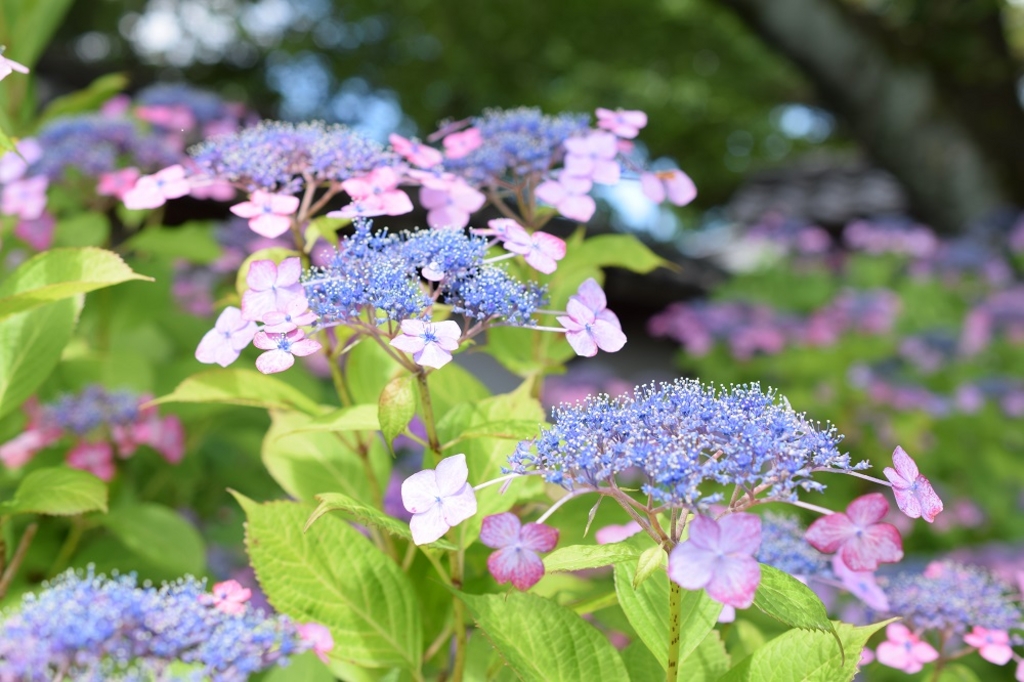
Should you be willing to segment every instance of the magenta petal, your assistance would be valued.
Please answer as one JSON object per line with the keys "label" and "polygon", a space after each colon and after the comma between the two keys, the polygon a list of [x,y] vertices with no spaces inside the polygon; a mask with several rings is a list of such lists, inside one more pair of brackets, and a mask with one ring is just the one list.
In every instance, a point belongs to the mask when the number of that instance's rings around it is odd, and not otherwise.
{"label": "magenta petal", "polygon": [[890,507],[888,501],[882,493],[869,493],[853,500],[846,509],[846,514],[854,525],[864,528],[881,520],[888,512]]}
{"label": "magenta petal", "polygon": [[260,355],[256,361],[256,366],[259,371],[264,374],[269,374],[281,372],[290,368],[294,363],[294,357],[291,353],[281,350],[270,350]]}
{"label": "magenta petal", "polygon": [[901,538],[897,529],[890,524],[881,523],[874,525],[847,541],[839,551],[839,555],[842,560],[851,570],[860,572],[877,570],[880,563],[895,563],[902,559],[903,555]]}
{"label": "magenta petal", "polygon": [[523,526],[520,533],[521,543],[524,548],[530,550],[537,552],[547,552],[552,550],[557,545],[559,533],[557,529],[551,527],[544,524],[536,523],[528,523]]}
{"label": "magenta petal", "polygon": [[538,582],[544,576],[544,566],[542,561],[535,552],[519,547],[507,547],[496,551],[487,558],[488,570],[499,584],[509,582],[518,590],[525,591]]}
{"label": "magenta petal", "polygon": [[904,480],[908,482],[914,482],[920,474],[918,467],[912,458],[904,451],[902,447],[897,446],[894,451],[892,456],[895,469]]}
{"label": "magenta petal", "polygon": [[516,514],[508,512],[485,517],[482,521],[479,539],[485,545],[492,548],[504,548],[519,542],[522,525]]}
{"label": "magenta petal", "polygon": [[805,539],[816,549],[825,553],[834,553],[850,538],[856,533],[856,529],[845,513],[832,513],[818,519],[811,524],[805,534]]}
{"label": "magenta petal", "polygon": [[761,576],[760,567],[757,561],[750,557],[737,557],[733,558],[721,559],[716,562],[716,568],[706,588],[708,595],[713,599],[721,603],[740,609],[748,608],[752,604]]}

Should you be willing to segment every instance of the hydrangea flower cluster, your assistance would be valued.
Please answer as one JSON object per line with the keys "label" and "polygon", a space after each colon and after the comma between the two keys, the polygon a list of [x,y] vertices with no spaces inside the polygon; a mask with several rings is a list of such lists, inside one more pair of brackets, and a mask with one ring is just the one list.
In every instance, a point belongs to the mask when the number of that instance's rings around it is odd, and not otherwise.
{"label": "hydrangea flower cluster", "polygon": [[[319,647],[324,652],[322,633],[311,629],[304,638],[302,627],[282,616],[269,616],[236,600],[232,609],[223,608],[224,598],[206,593],[204,583],[189,576],[158,588],[147,584],[139,585],[134,575],[106,577],[89,570],[83,573],[70,570],[44,586],[42,593],[25,595],[19,608],[7,612],[0,624],[0,679],[43,681],[56,679],[97,680],[167,679],[168,667],[176,661],[194,666],[190,672],[218,682],[241,681],[272,665],[287,665],[288,656]],[[235,593],[234,586],[220,584],[220,590]]]}
{"label": "hydrangea flower cluster", "polygon": [[41,450],[70,435],[75,441],[66,458],[69,466],[89,471],[103,480],[111,480],[116,472],[114,454],[123,459],[133,456],[139,445],[149,445],[173,465],[179,463],[184,455],[184,435],[180,420],[173,415],[161,417],[155,407],[142,408],[151,397],[124,390],[111,391],[95,384],[78,393],[62,396],[52,403],[41,405],[33,399],[24,406],[29,421],[21,434],[0,446],[0,460],[8,467],[24,466]]}
{"label": "hydrangea flower cluster", "polygon": [[773,512],[762,513],[762,541],[756,557],[759,562],[773,567],[792,575],[806,579],[832,577],[828,557],[813,547],[804,537],[806,530],[796,517]]}

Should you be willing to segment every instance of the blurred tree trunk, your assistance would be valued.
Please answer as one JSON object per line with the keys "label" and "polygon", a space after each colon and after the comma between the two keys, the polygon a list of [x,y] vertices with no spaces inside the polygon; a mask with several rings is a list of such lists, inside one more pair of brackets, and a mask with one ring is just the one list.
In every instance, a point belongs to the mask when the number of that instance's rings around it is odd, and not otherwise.
{"label": "blurred tree trunk", "polygon": [[1016,96],[1018,69],[1004,38],[999,0],[909,0],[901,5],[903,17],[883,24],[883,17],[860,12],[841,0],[722,0],[770,44],[798,65],[813,81],[824,104],[845,119],[852,132],[879,163],[903,181],[919,214],[943,232],[957,232],[1007,206],[1024,206],[1024,114]]}

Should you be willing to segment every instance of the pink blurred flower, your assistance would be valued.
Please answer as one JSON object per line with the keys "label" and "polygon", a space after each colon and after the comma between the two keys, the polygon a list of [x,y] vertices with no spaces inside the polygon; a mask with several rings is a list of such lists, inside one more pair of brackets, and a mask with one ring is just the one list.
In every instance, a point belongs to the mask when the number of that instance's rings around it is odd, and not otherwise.
{"label": "pink blurred flower", "polygon": [[134,425],[134,437],[139,443],[148,445],[161,454],[169,464],[178,464],[183,459],[185,452],[184,432],[180,419],[174,415],[168,415],[162,418],[154,415],[148,419]]}
{"label": "pink blurred flower", "polygon": [[441,163],[444,157],[441,152],[416,140],[411,140],[396,134],[389,135],[389,141],[395,151],[407,161],[422,168],[431,168]]}
{"label": "pink blurred flower", "polygon": [[620,178],[620,167],[616,159],[618,152],[616,136],[605,132],[592,132],[584,137],[572,137],[565,140],[564,145],[567,151],[564,161],[565,173],[575,177],[586,178],[601,184],[616,184]]}
{"label": "pink blurred flower", "polygon": [[874,573],[870,571],[854,571],[847,567],[844,561],[837,554],[832,561],[833,571],[849,592],[874,610],[882,612],[888,611],[889,607],[888,599],[884,592],[877,583]]}
{"label": "pink blurred flower", "polygon": [[595,541],[600,545],[620,542],[640,532],[642,529],[640,525],[634,521],[621,525],[609,525],[597,530],[595,534]]}
{"label": "pink blurred flower", "polygon": [[141,174],[138,168],[131,167],[120,169],[100,174],[96,189],[96,194],[103,196],[112,196],[118,199],[122,199],[127,192],[132,189],[139,178]]}
{"label": "pink blurred flower", "polygon": [[23,177],[29,166],[39,160],[42,156],[42,148],[35,138],[23,138],[15,144],[16,151],[9,151],[0,156],[0,184],[9,184]]}
{"label": "pink blurred flower", "polygon": [[479,129],[471,127],[463,131],[452,133],[444,137],[443,142],[445,149],[445,156],[451,159],[455,159],[462,158],[481,146],[483,142]]}
{"label": "pink blurred flower", "polygon": [[16,215],[24,220],[34,220],[41,217],[46,207],[46,193],[49,181],[46,176],[41,175],[14,181],[4,186],[0,198],[0,212],[6,215]]}
{"label": "pink blurred flower", "polygon": [[291,195],[275,194],[256,189],[250,196],[249,201],[240,203],[230,207],[230,211],[236,215],[249,220],[249,226],[252,231],[267,238],[275,238],[287,232],[291,225],[291,216],[295,214],[300,204],[299,198]]}
{"label": "pink blurred flower", "polygon": [[879,644],[876,650],[877,661],[882,664],[902,671],[908,674],[913,674],[918,672],[923,668],[923,664],[935,661],[939,656],[938,652],[929,644],[923,641],[906,627],[900,623],[892,623],[887,626],[886,631],[887,640]]}
{"label": "pink blurred flower", "polygon": [[225,368],[234,362],[239,356],[242,350],[250,344],[259,328],[255,321],[247,320],[242,316],[242,311],[235,307],[229,306],[220,314],[214,328],[206,333],[196,349],[195,356],[199,362],[207,364],[217,364]]}
{"label": "pink blurred flower", "polygon": [[974,626],[971,632],[964,636],[965,643],[978,649],[980,656],[987,661],[1002,666],[1009,662],[1013,657],[1013,651],[1010,645],[1010,640],[1008,632],[1004,630],[987,629],[979,626]]}
{"label": "pink blurred flower", "polygon": [[162,128],[184,132],[192,129],[196,123],[194,115],[188,107],[181,105],[144,105],[136,108],[134,113],[140,119]]}
{"label": "pink blurred flower", "polygon": [[812,546],[824,553],[837,553],[846,566],[855,572],[875,571],[880,563],[897,563],[903,556],[902,543],[898,530],[889,523],[879,523],[889,510],[889,503],[881,493],[870,493],[855,499],[849,504],[845,513],[837,512],[818,518],[806,531],[805,537]]}
{"label": "pink blurred flower", "polygon": [[283,259],[279,265],[270,260],[257,260],[250,263],[246,278],[248,289],[242,296],[242,317],[248,320],[260,320],[267,312],[283,310],[290,300],[304,295],[304,290],[299,281],[302,270],[300,259],[296,257]]}
{"label": "pink blurred flower", "polygon": [[266,351],[259,356],[256,361],[256,367],[263,374],[279,373],[288,369],[293,365],[295,356],[303,357],[319,351],[322,347],[320,343],[312,339],[306,338],[304,332],[298,328],[286,334],[270,333],[263,331],[256,332],[252,342],[256,347]]}
{"label": "pink blurred flower", "polygon": [[482,521],[480,540],[484,545],[498,550],[490,555],[487,563],[489,572],[499,584],[509,582],[518,590],[525,591],[538,582],[544,576],[544,565],[537,553],[551,551],[557,543],[559,531],[544,524],[530,523],[523,525],[515,514],[506,512],[485,517]]}
{"label": "pink blurred flower", "polygon": [[621,138],[631,139],[636,137],[641,129],[647,125],[648,119],[647,115],[644,111],[618,109],[614,111],[604,108],[596,108],[597,126],[608,131]]}
{"label": "pink blurred flower", "polygon": [[485,195],[461,180],[453,181],[446,189],[436,189],[425,186],[420,188],[420,201],[424,208],[428,209],[427,220],[428,225],[433,228],[443,228],[447,227],[462,228],[469,224],[470,215],[481,208],[486,201]]}
{"label": "pink blurred flower", "polygon": [[401,487],[403,506],[413,515],[410,521],[410,529],[415,545],[428,544],[441,538],[449,529],[476,514],[477,506],[474,490],[468,483],[468,469],[464,453],[441,459],[436,469],[426,469],[406,478]]}
{"label": "pink blurred flower", "polygon": [[557,268],[557,261],[561,260],[566,255],[566,245],[564,240],[547,233],[538,231],[531,234],[519,225],[514,223],[504,227],[504,248],[513,253],[523,255],[526,262],[535,269],[545,274],[552,274]]}
{"label": "pink blurred flower", "polygon": [[698,194],[693,182],[686,173],[677,169],[667,171],[647,172],[641,174],[641,189],[648,198],[657,203],[661,203],[667,199],[671,203],[678,206],[685,206],[694,200]]}
{"label": "pink blurred flower", "polygon": [[536,198],[554,207],[564,217],[581,222],[586,222],[591,218],[596,210],[596,204],[593,198],[587,194],[592,186],[592,181],[588,178],[582,178],[564,174],[557,180],[548,180],[539,185],[535,191]]}
{"label": "pink blurred flower", "polygon": [[1,49],[0,51],[0,80],[2,80],[15,71],[24,74],[30,73],[28,67],[13,60],[3,57]]}
{"label": "pink blurred flower", "polygon": [[54,216],[45,210],[37,219],[20,219],[14,230],[14,235],[38,251],[46,250],[52,245],[56,223]]}
{"label": "pink blurred flower", "polygon": [[235,198],[237,191],[235,187],[227,181],[200,175],[196,175],[189,178],[190,191],[190,195],[196,199],[220,201],[224,202],[233,200]]}
{"label": "pink blurred flower", "polygon": [[710,597],[716,601],[743,610],[752,604],[761,576],[759,564],[753,556],[761,544],[761,520],[758,515],[746,513],[732,513],[717,520],[704,516],[696,516],[690,523],[688,539],[674,548],[669,557],[668,573],[671,580],[688,590],[705,589]]}
{"label": "pink blurred flower", "polygon": [[87,471],[105,481],[109,481],[113,478],[115,470],[112,447],[109,442],[96,442],[92,443],[83,441],[73,447],[67,454],[66,462],[71,467]]}
{"label": "pink blurred flower", "polygon": [[246,602],[252,597],[252,590],[244,587],[235,580],[228,580],[214,584],[210,594],[200,595],[200,603],[213,606],[222,612],[231,615],[238,615],[244,613],[246,609]]}
{"label": "pink blurred flower", "polygon": [[328,213],[328,217],[353,218],[359,216],[400,215],[413,211],[413,206],[408,194],[397,188],[401,179],[392,167],[381,167],[373,170],[367,175],[346,180],[342,184],[343,189],[349,194],[353,201],[340,210]]}
{"label": "pink blurred flower", "polygon": [[893,453],[894,468],[886,467],[883,472],[892,485],[898,508],[910,518],[923,518],[927,522],[932,523],[937,515],[943,510],[943,503],[934,490],[928,479],[921,475],[915,461],[898,445]]}
{"label": "pink blurred flower", "polygon": [[315,623],[306,623],[298,626],[297,631],[301,639],[310,644],[312,650],[323,663],[329,664],[329,660],[327,655],[334,647],[334,641],[329,629],[321,624]]}
{"label": "pink blurred flower", "polygon": [[29,462],[38,451],[59,440],[62,436],[61,429],[49,424],[37,398],[33,397],[24,403],[23,409],[27,417],[27,422],[21,434],[0,446],[0,459],[6,467],[13,468],[20,467]]}
{"label": "pink blurred flower", "polygon": [[401,334],[390,341],[390,345],[413,355],[413,360],[419,365],[439,369],[452,360],[451,351],[458,349],[461,330],[457,322],[449,320],[433,323],[410,319],[401,321]]}
{"label": "pink blurred flower", "polygon": [[190,193],[191,187],[187,179],[185,170],[181,165],[175,164],[159,171],[154,174],[140,177],[132,189],[125,193],[122,200],[126,207],[133,210],[156,208],[163,205],[167,200],[181,197]]}

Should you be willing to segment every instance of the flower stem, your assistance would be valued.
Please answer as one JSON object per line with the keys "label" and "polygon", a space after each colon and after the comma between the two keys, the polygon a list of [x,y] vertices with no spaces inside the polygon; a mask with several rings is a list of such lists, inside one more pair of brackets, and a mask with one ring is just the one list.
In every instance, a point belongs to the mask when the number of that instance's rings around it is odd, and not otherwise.
{"label": "flower stem", "polygon": [[666,670],[666,682],[676,682],[678,678],[679,655],[681,632],[681,613],[682,591],[679,585],[670,580],[669,620],[668,658]]}
{"label": "flower stem", "polygon": [[436,423],[426,374],[423,370],[416,372],[416,377],[419,384],[422,410],[423,410],[423,420],[428,439],[429,450],[434,454],[434,464],[440,463],[441,457],[441,447],[436,428]]}
{"label": "flower stem", "polygon": [[24,559],[32,540],[38,529],[38,523],[31,523],[25,530],[13,555],[10,562],[0,577],[0,600],[5,596],[21,564]]}
{"label": "flower stem", "polygon": [[[455,654],[450,677],[450,682],[462,682],[466,663],[468,638],[465,622],[465,608],[462,600],[455,596],[453,600],[453,615],[455,634]],[[452,552],[450,556],[451,566],[451,577],[452,585],[457,589],[462,590],[463,570],[463,553],[461,549]]]}

